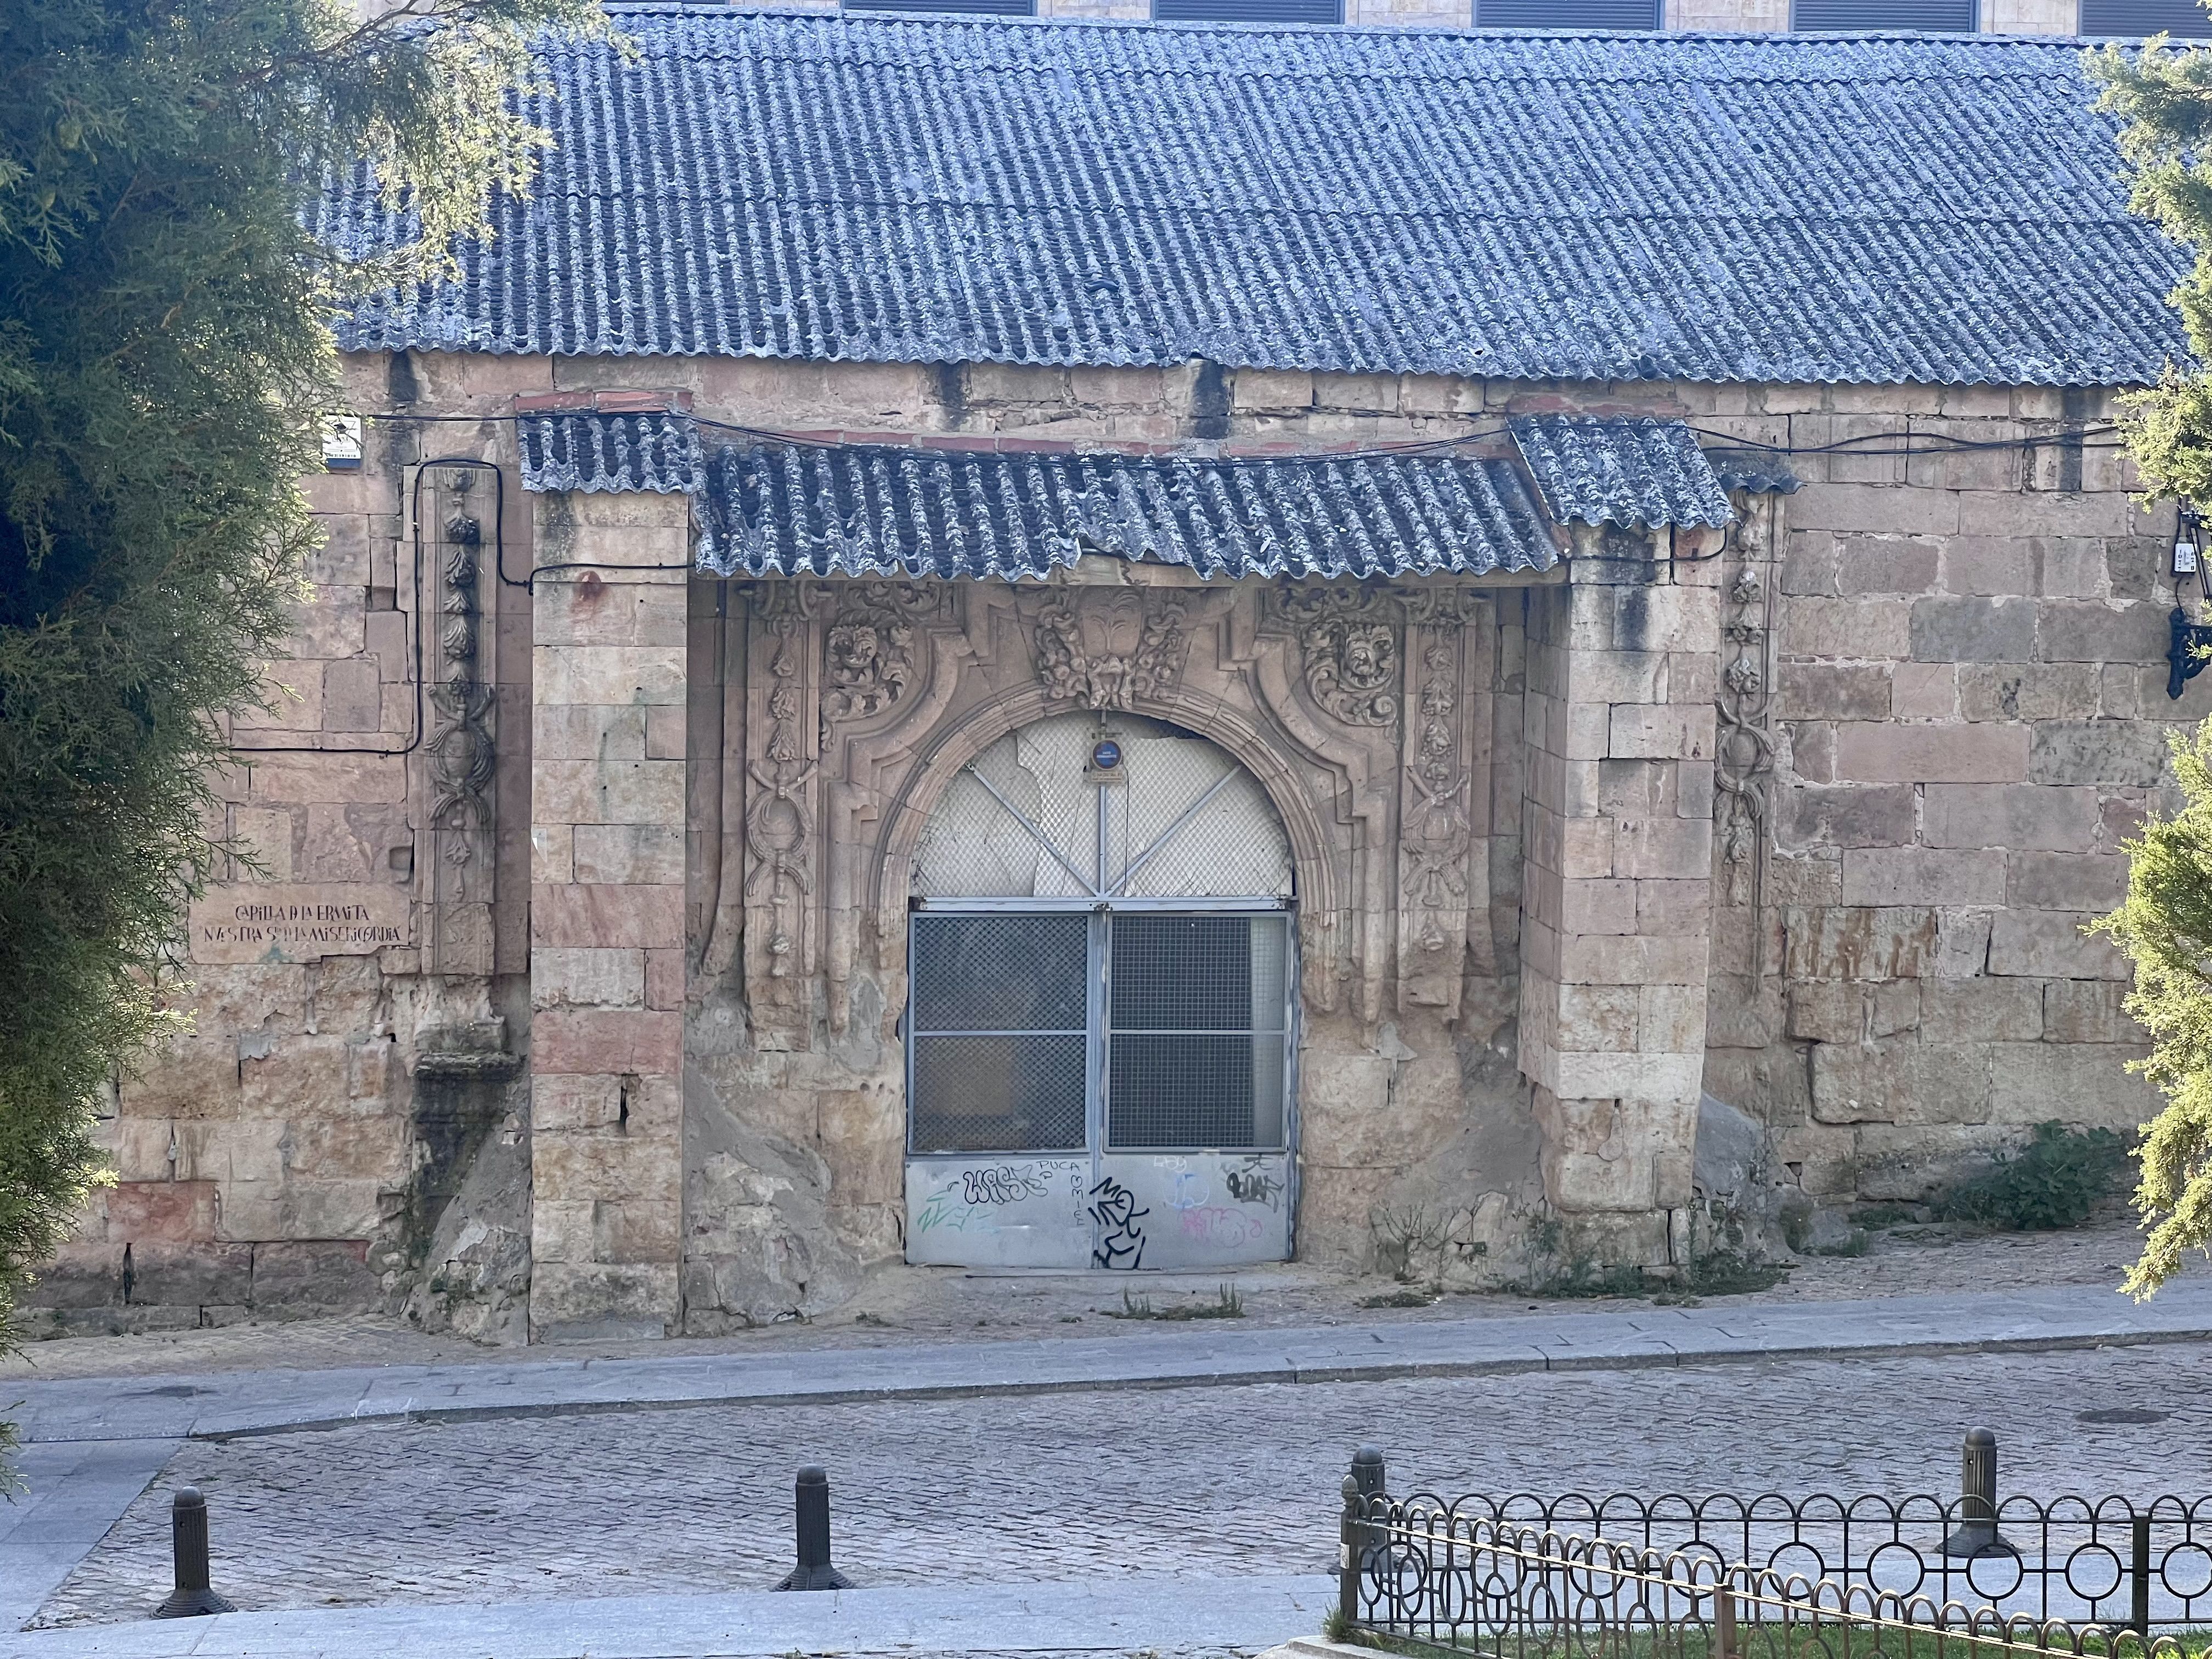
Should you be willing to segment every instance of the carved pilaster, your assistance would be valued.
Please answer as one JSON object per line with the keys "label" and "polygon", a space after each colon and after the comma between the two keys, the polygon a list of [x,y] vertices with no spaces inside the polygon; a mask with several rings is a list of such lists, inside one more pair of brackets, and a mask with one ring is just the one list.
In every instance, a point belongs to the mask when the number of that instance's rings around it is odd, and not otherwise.
{"label": "carved pilaster", "polygon": [[491,973],[492,786],[496,761],[495,730],[495,688],[491,684],[483,620],[483,592],[487,570],[483,512],[477,497],[491,489],[477,467],[433,467],[418,494],[419,527],[434,558],[434,589],[426,598],[434,615],[426,694],[430,725],[423,744],[431,802],[429,823],[434,850],[429,870],[432,968],[441,975],[479,975]]}
{"label": "carved pilaster", "polygon": [[1751,974],[1755,983],[1764,977],[1763,912],[1770,787],[1773,764],[1770,652],[1771,584],[1768,563],[1776,497],[1738,495],[1735,501],[1741,517],[1733,566],[1726,575],[1715,770],[1717,824],[1722,875],[1721,902],[1753,908]]}
{"label": "carved pilaster", "polygon": [[749,994],[757,1016],[775,1013],[803,1028],[812,1000],[806,982],[817,966],[814,901],[818,888],[817,781],[820,769],[820,687],[813,589],[798,581],[762,583],[753,611],[747,729],[746,896],[745,959]]}
{"label": "carved pilaster", "polygon": [[[1478,690],[1471,683],[1468,621],[1480,611],[1480,603],[1460,589],[1408,588],[1403,592],[1413,692],[1403,731],[1398,846],[1398,1004],[1457,1010],[1470,937],[1468,921],[1474,889],[1474,854],[1477,845],[1475,775],[1481,756],[1470,728]],[[1494,970],[1486,956],[1479,967]]]}

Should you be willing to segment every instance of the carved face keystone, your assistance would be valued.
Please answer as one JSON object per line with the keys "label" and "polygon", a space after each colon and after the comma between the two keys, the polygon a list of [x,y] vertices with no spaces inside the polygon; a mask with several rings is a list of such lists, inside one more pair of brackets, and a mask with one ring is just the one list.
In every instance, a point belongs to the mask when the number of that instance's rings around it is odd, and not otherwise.
{"label": "carved face keystone", "polygon": [[1393,676],[1395,655],[1391,632],[1387,624],[1361,623],[1348,627],[1344,636],[1340,656],[1343,683],[1347,688],[1365,693],[1386,690]]}

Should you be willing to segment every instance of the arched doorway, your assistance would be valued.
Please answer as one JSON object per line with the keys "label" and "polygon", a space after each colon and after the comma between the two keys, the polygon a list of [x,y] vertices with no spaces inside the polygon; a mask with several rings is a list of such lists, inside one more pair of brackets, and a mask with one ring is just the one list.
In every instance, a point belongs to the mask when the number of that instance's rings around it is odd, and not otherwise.
{"label": "arched doorway", "polygon": [[1127,715],[1069,714],[1015,730],[979,754],[947,787],[914,858],[905,1042],[908,1066],[907,1257],[912,1262],[973,1266],[1140,1269],[1231,1266],[1287,1258],[1293,1234],[1297,973],[1291,855],[1284,827],[1257,781],[1218,745],[1167,723]]}

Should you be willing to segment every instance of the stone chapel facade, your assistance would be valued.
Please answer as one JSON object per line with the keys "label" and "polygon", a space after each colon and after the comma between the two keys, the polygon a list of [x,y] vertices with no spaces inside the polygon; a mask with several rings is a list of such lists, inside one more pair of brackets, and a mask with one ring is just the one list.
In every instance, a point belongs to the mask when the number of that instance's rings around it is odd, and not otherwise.
{"label": "stone chapel facade", "polygon": [[[1298,1257],[1368,1266],[1417,1248],[1461,1283],[1510,1280],[1535,1224],[1558,1220],[1595,1261],[1667,1273],[1698,1245],[1692,1162],[1703,1096],[1765,1126],[1765,1179],[1822,1203],[1917,1195],[2043,1119],[2130,1127],[2150,1112],[2120,959],[2080,926],[2121,896],[2124,837],[2162,795],[2166,733],[2212,711],[2211,678],[2169,690],[2176,512],[2142,504],[2111,432],[2112,397],[2184,349],[2161,299],[2179,257],[2127,217],[2072,53],[2024,42],[1644,41],[815,19],[701,10],[628,14],[641,67],[562,48],[548,179],[453,288],[368,302],[340,331],[360,448],[309,485],[328,533],[267,709],[234,714],[224,831],[252,860],[191,901],[180,939],[192,1032],[119,1085],[108,1128],[119,1176],[29,1299],[56,1329],[408,1304],[422,1319],[499,1340],[721,1329],[834,1305],[883,1261],[1145,1270]],[[1310,105],[1201,163],[1179,147],[1169,82],[1230,92],[1262,74]],[[1906,89],[1844,150],[1782,118],[1808,80]],[[1764,160],[1797,243],[1703,192],[1699,143]],[[1386,220],[1408,204],[1511,223],[1480,262]],[[1269,173],[1267,146],[1328,105],[1346,152]],[[1607,190],[1687,239],[1674,254],[1607,243]],[[1867,209],[1868,176],[1906,153],[1946,176]],[[1107,139],[1121,195],[1037,169]],[[1566,124],[1597,138],[1522,177],[1509,153]],[[762,112],[791,88],[848,111],[850,134]],[[1413,133],[1458,125],[1490,175],[1454,173]],[[797,160],[723,131],[765,120]]]}

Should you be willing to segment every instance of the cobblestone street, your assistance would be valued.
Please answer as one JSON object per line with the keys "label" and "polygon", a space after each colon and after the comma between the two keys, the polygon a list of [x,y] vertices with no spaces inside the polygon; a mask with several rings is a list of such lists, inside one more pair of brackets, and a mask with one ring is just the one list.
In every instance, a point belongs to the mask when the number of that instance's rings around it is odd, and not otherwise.
{"label": "cobblestone street", "polygon": [[[1960,1434],[1978,1422],[1998,1431],[2007,1493],[2202,1492],[2212,1414],[2202,1395],[2203,1347],[2156,1346],[2087,1352],[1629,1370],[1476,1379],[1085,1393],[915,1402],[682,1410],[374,1427],[189,1444],[47,1605],[42,1624],[137,1619],[166,1588],[168,1492],[189,1481],[207,1492],[213,1511],[217,1583],[245,1608],[767,1589],[789,1565],[792,1472],[820,1461],[832,1474],[838,1564],[860,1584],[1092,1578],[1167,1571],[1200,1577],[1327,1571],[1334,1552],[1334,1495],[1349,1450],[1365,1441],[1385,1447],[1397,1491],[1954,1492]],[[2171,1413],[2156,1424],[2084,1424],[2081,1414],[2118,1408]]]}

